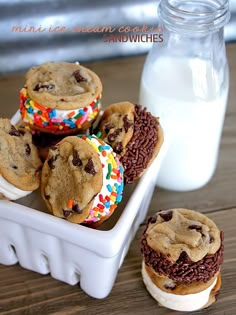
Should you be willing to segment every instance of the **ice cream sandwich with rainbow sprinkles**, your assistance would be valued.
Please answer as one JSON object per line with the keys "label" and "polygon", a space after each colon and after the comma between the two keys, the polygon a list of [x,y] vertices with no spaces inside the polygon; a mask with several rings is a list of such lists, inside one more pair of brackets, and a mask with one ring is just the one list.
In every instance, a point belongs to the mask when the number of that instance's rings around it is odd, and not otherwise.
{"label": "ice cream sandwich with rainbow sprinkles", "polygon": [[25,86],[20,90],[20,112],[25,125],[31,129],[43,132],[57,134],[73,134],[79,130],[85,130],[89,128],[97,116],[100,108],[101,101],[102,85],[98,76],[92,71],[76,63],[67,63],[63,62],[57,63],[49,62],[36,67],[32,67],[27,73]]}
{"label": "ice cream sandwich with rainbow sprinkles", "polygon": [[110,217],[122,199],[123,189],[123,168],[112,149],[109,145],[94,135],[90,136],[81,135],[79,136],[69,136],[65,138],[55,146],[50,148],[47,159],[44,164],[42,172],[41,190],[43,198],[50,213],[54,215],[75,223],[83,223],[89,225],[98,225]]}

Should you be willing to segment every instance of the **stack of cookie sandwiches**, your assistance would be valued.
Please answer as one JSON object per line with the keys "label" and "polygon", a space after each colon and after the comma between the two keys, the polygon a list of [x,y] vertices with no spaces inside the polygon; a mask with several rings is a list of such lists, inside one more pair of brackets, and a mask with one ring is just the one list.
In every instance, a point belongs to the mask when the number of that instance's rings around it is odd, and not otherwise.
{"label": "stack of cookie sandwiches", "polygon": [[223,232],[218,229],[214,222],[204,215],[195,211],[184,209],[173,209],[171,210],[161,211],[149,219],[142,238],[141,249],[143,256],[142,272],[143,280],[149,293],[163,306],[178,311],[195,311],[206,307],[212,304],[215,300],[221,285],[220,267],[223,262]]}
{"label": "stack of cookie sandwiches", "polygon": [[[55,62],[49,62],[36,67],[32,67],[27,73],[25,86],[20,90],[20,111],[24,128],[19,130],[8,121],[2,119],[2,130],[4,134],[0,149],[12,152],[7,158],[2,157],[0,163],[1,178],[0,197],[15,200],[27,194],[41,186],[41,194],[49,213],[74,223],[83,224],[96,227],[110,217],[122,199],[124,184],[129,184],[138,179],[149,166],[158,153],[163,141],[163,136],[158,118],[154,117],[139,105],[135,105],[129,102],[121,102],[108,106],[94,129],[94,123],[98,116],[101,106],[102,83],[96,73],[78,63]],[[6,166],[9,171],[9,177],[6,171]]]}

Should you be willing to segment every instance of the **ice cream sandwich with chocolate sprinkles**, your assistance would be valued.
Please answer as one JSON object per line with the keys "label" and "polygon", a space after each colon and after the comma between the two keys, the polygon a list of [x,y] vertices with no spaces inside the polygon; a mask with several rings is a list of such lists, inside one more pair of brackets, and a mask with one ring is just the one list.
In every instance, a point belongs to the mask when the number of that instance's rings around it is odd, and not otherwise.
{"label": "ice cream sandwich with chocolate sprinkles", "polygon": [[178,311],[195,311],[209,306],[215,301],[221,285],[220,267],[223,262],[223,232],[219,230],[213,221],[204,215],[195,211],[184,209],[173,209],[171,210],[161,211],[149,219],[142,238],[141,245],[141,251],[143,256],[142,271],[142,275],[144,283],[148,291],[159,304],[170,309]]}
{"label": "ice cream sandwich with chocolate sprinkles", "polygon": [[143,173],[152,162],[158,153],[163,142],[163,135],[159,120],[159,119],[153,116],[144,108],[140,105],[135,105],[129,102],[121,102],[110,105],[104,112],[99,124],[98,129],[101,133],[101,137],[106,143],[110,144],[115,152],[120,156],[120,160],[124,168],[124,176],[126,184],[131,183],[137,179],[140,178]]}

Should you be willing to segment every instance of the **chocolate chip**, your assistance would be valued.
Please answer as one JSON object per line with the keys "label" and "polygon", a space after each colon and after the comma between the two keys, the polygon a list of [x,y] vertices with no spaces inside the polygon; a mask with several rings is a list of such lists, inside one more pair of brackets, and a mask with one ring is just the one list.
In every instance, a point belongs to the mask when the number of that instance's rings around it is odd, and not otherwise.
{"label": "chocolate chip", "polygon": [[115,140],[122,131],[122,128],[117,128],[114,132],[108,135],[108,141],[111,142],[115,141]]}
{"label": "chocolate chip", "polygon": [[86,172],[94,176],[97,172],[95,170],[93,162],[91,158],[90,158],[84,169],[85,171]]}
{"label": "chocolate chip", "polygon": [[19,131],[20,135],[24,136],[25,135],[25,131],[21,129],[19,129]]}
{"label": "chocolate chip", "polygon": [[201,232],[202,231],[202,227],[198,225],[194,225],[194,223],[192,226],[191,224],[188,228],[192,230],[195,229],[196,231]]}
{"label": "chocolate chip", "polygon": [[81,210],[78,204],[74,204],[72,208],[73,211],[79,214],[82,214],[83,212],[82,208]]}
{"label": "chocolate chip", "polygon": [[80,158],[79,157],[78,151],[74,150],[73,151],[73,155],[72,164],[75,166],[81,166],[82,164],[82,162]]}
{"label": "chocolate chip", "polygon": [[123,118],[125,132],[127,132],[129,128],[133,126],[133,125],[132,121],[129,120],[127,115],[126,114]]}
{"label": "chocolate chip", "polygon": [[17,169],[19,168],[15,165],[13,165],[12,167],[13,169]]}
{"label": "chocolate chip", "polygon": [[25,144],[25,152],[27,156],[29,156],[31,152],[31,149],[29,144]]}
{"label": "chocolate chip", "polygon": [[54,156],[53,155],[50,159],[49,158],[47,162],[49,167],[51,168],[49,169],[54,169],[55,167],[54,163],[57,159],[57,157],[58,155]]}
{"label": "chocolate chip", "polygon": [[39,91],[41,89],[46,89],[48,91],[52,91],[55,87],[55,85],[51,84],[46,84],[38,83],[34,88],[33,90],[35,91]]}
{"label": "chocolate chip", "polygon": [[62,99],[59,100],[63,102],[65,101],[62,97]]}
{"label": "chocolate chip", "polygon": [[153,215],[155,216],[150,217],[148,221],[148,223],[155,224],[157,220],[157,215]]}
{"label": "chocolate chip", "polygon": [[119,142],[113,147],[115,148],[113,148],[115,152],[119,154],[123,151],[123,147],[121,142]]}
{"label": "chocolate chip", "polygon": [[170,221],[172,219],[173,213],[171,210],[166,210],[168,211],[162,211],[158,213],[163,220],[166,221]]}
{"label": "chocolate chip", "polygon": [[210,237],[209,244],[210,242],[210,244],[214,242],[214,238],[211,234]]}
{"label": "chocolate chip", "polygon": [[73,75],[78,83],[81,82],[87,82],[87,79],[82,76],[80,70],[77,70],[73,72]]}
{"label": "chocolate chip", "polygon": [[109,122],[105,124],[104,129],[104,130],[106,134],[113,128],[114,128],[114,125],[111,123]]}
{"label": "chocolate chip", "polygon": [[65,218],[66,218],[72,214],[73,213],[69,210],[64,210],[63,208],[63,214]]}
{"label": "chocolate chip", "polygon": [[188,255],[185,251],[182,251],[177,261],[177,263],[182,262],[189,263],[190,261],[190,259]]}
{"label": "chocolate chip", "polygon": [[39,91],[40,87],[40,85],[38,83],[34,88],[33,90],[35,91]]}
{"label": "chocolate chip", "polygon": [[172,283],[169,283],[164,285],[165,289],[172,290],[174,290],[176,288],[176,284]]}
{"label": "chocolate chip", "polygon": [[9,135],[14,136],[20,137],[18,136],[20,136],[20,132],[13,126],[11,126],[11,131],[10,129]]}
{"label": "chocolate chip", "polygon": [[45,193],[45,199],[49,200],[50,199],[50,195],[46,195]]}

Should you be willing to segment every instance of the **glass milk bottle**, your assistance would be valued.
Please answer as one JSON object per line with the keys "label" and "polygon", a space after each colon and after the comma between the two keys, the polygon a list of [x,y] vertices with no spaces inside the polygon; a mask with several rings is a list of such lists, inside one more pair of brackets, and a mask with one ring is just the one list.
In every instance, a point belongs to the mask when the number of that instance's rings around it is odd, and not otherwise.
{"label": "glass milk bottle", "polygon": [[227,102],[229,82],[228,67],[225,49],[224,36],[224,26],[228,21],[230,17],[228,1],[224,0],[161,0],[159,7],[159,20],[163,35],[163,42],[154,44],[146,60],[143,71],[140,90],[140,103],[148,108],[154,115],[159,116],[164,132],[165,141],[168,148],[156,184],[162,188],[179,191],[185,191],[197,189],[205,185],[212,177],[216,167],[219,147]]}

